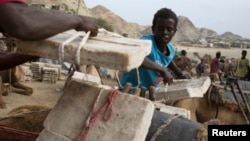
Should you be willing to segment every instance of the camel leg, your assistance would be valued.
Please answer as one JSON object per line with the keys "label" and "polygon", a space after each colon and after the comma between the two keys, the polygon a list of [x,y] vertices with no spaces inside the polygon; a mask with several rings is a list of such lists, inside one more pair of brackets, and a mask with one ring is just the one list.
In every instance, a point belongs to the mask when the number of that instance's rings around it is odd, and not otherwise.
{"label": "camel leg", "polygon": [[2,97],[2,94],[0,94],[0,109],[2,109],[6,108],[6,105]]}
{"label": "camel leg", "polygon": [[13,88],[12,86],[12,91],[18,93],[26,95],[32,95],[33,91],[33,89],[20,83],[21,82],[16,82],[12,84]]}
{"label": "camel leg", "polygon": [[16,87],[11,87],[11,92],[18,93],[16,94],[21,94],[25,95],[25,90],[24,89],[14,88]]}
{"label": "camel leg", "polygon": [[4,92],[2,80],[1,76],[0,79],[0,109],[2,109],[6,108],[5,102],[4,101],[2,97],[2,95]]}

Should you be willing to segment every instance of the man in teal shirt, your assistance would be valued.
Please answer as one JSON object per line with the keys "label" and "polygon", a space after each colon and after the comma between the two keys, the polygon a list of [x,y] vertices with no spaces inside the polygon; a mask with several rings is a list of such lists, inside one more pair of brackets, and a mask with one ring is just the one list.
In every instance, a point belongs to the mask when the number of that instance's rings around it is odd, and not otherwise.
{"label": "man in teal shirt", "polygon": [[170,42],[172,38],[175,34],[177,30],[178,19],[175,13],[171,9],[165,8],[161,8],[163,9],[158,10],[154,16],[152,28],[153,35],[147,35],[140,38],[143,40],[152,40],[152,46],[151,53],[146,57],[141,65],[138,69],[134,69],[129,72],[123,72],[121,79],[121,87],[127,83],[131,83],[133,87],[144,87],[148,90],[150,86],[159,87],[160,82],[168,83],[169,84],[173,83],[174,76],[170,73],[172,72],[178,77],[184,79],[188,77],[183,74],[181,70],[177,67],[173,60],[176,54],[176,50],[174,46]]}

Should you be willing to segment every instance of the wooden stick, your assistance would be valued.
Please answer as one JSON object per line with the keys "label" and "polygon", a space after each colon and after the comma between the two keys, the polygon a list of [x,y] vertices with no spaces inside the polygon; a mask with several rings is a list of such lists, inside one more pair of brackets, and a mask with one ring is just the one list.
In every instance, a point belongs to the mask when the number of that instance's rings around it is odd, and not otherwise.
{"label": "wooden stick", "polygon": [[132,85],[131,83],[126,83],[122,90],[121,91],[121,92],[128,93]]}

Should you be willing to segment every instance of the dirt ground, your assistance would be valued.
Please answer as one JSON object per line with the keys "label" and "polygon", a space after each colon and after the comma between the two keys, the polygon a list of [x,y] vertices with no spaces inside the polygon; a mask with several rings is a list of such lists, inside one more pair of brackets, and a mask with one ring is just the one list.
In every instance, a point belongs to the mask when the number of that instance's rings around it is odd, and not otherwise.
{"label": "dirt ground", "polygon": [[[0,109],[0,117],[2,117],[4,116],[13,109],[20,106],[29,105],[38,105],[52,107],[57,103],[57,101],[59,98],[63,93],[63,89],[67,75],[63,75],[61,78],[61,80],[59,80],[54,84],[47,82],[42,82],[33,80],[30,82],[23,82],[23,84],[33,88],[34,93],[30,96],[28,96],[11,92],[6,96],[3,96],[3,98],[6,104],[6,109]],[[105,85],[113,86],[117,83],[113,80],[109,79],[102,79]]]}
{"label": "dirt ground", "polygon": [[33,88],[33,94],[29,96],[24,95],[11,92],[6,96],[3,96],[7,108],[5,109],[0,109],[0,116],[4,116],[6,114],[11,110],[19,106],[28,105],[40,105],[52,107],[55,105],[58,99],[62,94],[62,90],[64,85],[64,80],[57,81],[57,83],[56,84],[52,84],[48,82],[43,82],[32,80],[34,81],[28,82],[23,82],[23,84]]}
{"label": "dirt ground", "polygon": [[[215,48],[199,47],[194,47],[180,46],[176,46],[177,50],[177,51],[186,50],[187,52],[188,57],[190,57],[192,59],[198,60],[196,59],[198,58],[193,55],[194,52],[198,52],[201,57],[205,54],[209,54],[213,57],[217,56],[216,55],[216,52],[220,51],[221,52],[221,56],[224,56],[228,58],[239,58],[241,57],[241,53],[243,49],[242,49],[240,48],[219,48],[213,47]],[[250,58],[250,49],[244,49],[245,50],[248,52],[247,57],[249,60]]]}

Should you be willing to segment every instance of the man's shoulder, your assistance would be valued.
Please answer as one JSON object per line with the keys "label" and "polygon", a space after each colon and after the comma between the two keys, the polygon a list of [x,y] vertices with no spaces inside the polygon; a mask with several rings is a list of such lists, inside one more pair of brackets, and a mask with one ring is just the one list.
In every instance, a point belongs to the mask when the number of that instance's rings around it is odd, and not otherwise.
{"label": "man's shoulder", "polygon": [[0,0],[0,5],[5,3],[12,2],[25,3],[27,3],[23,0]]}
{"label": "man's shoulder", "polygon": [[143,40],[152,40],[153,36],[154,35],[144,35],[140,38]]}
{"label": "man's shoulder", "polygon": [[176,50],[175,46],[171,43],[170,42],[166,45],[170,48]]}
{"label": "man's shoulder", "polygon": [[169,42],[168,45],[168,46],[172,46],[175,47],[173,43]]}

